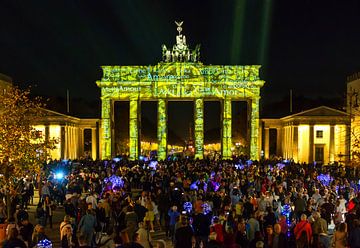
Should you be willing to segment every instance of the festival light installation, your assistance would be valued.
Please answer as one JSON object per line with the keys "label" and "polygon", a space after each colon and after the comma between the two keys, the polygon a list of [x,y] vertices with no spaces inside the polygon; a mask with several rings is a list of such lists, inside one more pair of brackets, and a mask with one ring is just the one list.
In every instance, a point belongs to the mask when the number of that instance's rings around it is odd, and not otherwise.
{"label": "festival light installation", "polygon": [[183,205],[184,212],[185,210],[187,213],[191,213],[193,207],[191,202],[185,202]]}
{"label": "festival light installation", "polygon": [[204,152],[204,100],[222,100],[222,156],[225,160],[231,158],[232,137],[231,133],[232,113],[231,106],[233,101],[247,101],[250,120],[250,139],[248,143],[250,147],[250,158],[256,160],[260,159],[259,134],[259,110],[260,88],[265,84],[259,77],[260,65],[203,65],[200,61],[200,45],[192,51],[187,45],[186,38],[181,32],[182,22],[178,22],[178,34],[172,50],[168,49],[163,44],[163,61],[153,66],[102,66],[103,72],[102,80],[96,82],[101,89],[102,112],[101,135],[101,159],[108,159],[115,154],[113,137],[114,123],[113,102],[126,100],[130,102],[129,145],[130,160],[136,160],[139,156],[139,141],[140,105],[141,100],[157,100],[158,104],[157,125],[158,153],[158,160],[166,160],[167,152],[167,100],[173,100],[194,100],[194,119],[195,157],[202,160]]}
{"label": "festival light installation", "polygon": [[124,182],[121,178],[121,177],[114,175],[111,176],[106,178],[105,177],[104,181],[107,185],[107,183],[111,183],[112,190],[113,189],[119,188],[117,189],[119,189],[123,187],[124,186]]}
{"label": "festival light installation", "polygon": [[333,177],[330,176],[330,174],[319,174],[321,175],[317,176],[317,178],[321,183],[322,184],[326,186],[329,186],[331,182],[332,180],[333,182]]}
{"label": "festival light installation", "polygon": [[35,246],[38,248],[52,248],[53,246],[52,247],[52,242],[50,240],[46,239],[42,240]]}

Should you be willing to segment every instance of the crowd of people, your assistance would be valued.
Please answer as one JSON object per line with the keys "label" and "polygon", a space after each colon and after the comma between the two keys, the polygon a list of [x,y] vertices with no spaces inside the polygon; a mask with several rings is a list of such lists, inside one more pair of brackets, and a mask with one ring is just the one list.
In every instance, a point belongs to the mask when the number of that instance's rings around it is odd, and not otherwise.
{"label": "crowd of people", "polygon": [[[252,161],[241,158],[230,160],[195,160],[171,158],[165,161],[129,161],[117,157],[113,160],[99,161],[79,161],[53,162],[43,167],[47,180],[42,183],[33,183],[39,188],[40,200],[36,211],[37,225],[31,229],[25,210],[32,197],[28,193],[15,203],[20,205],[16,220],[8,218],[9,223],[15,222],[14,228],[9,228],[8,238],[4,243],[5,248],[7,243],[24,241],[28,247],[36,247],[40,241],[48,239],[43,231],[46,226],[52,227],[52,213],[56,206],[64,206],[64,220],[60,223],[60,247],[165,247],[168,243],[177,248],[206,247],[234,247],[249,248],[267,247],[271,248],[294,247],[360,247],[360,205],[359,182],[352,172],[343,167],[318,166],[313,164],[298,164],[287,161]],[[20,192],[31,192],[31,180],[25,181]],[[153,240],[154,233],[164,233],[162,240]]]}

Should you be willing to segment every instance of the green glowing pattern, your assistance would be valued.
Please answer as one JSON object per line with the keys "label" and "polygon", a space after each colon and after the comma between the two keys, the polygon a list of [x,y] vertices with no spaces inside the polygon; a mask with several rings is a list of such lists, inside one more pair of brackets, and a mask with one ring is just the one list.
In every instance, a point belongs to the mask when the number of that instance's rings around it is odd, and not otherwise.
{"label": "green glowing pattern", "polygon": [[103,158],[111,158],[111,131],[110,123],[111,103],[111,99],[106,98],[102,98],[102,145],[101,149]]}
{"label": "green glowing pattern", "polygon": [[195,102],[194,120],[195,124],[194,128],[195,142],[195,158],[203,159],[204,141],[204,122],[203,103],[203,99],[196,99]]}
{"label": "green glowing pattern", "polygon": [[[259,115],[258,106],[260,95],[260,89],[264,83],[259,77],[260,66],[256,65],[237,66],[219,65],[204,65],[200,62],[161,62],[153,66],[103,66],[103,78],[96,83],[101,89],[101,95],[103,100],[102,119],[102,158],[107,158],[111,156],[110,107],[110,100],[128,100],[132,99],[145,100],[158,100],[158,139],[159,145],[158,156],[162,159],[166,158],[167,128],[166,100],[195,100],[195,141],[196,156],[201,158],[203,153],[203,99],[224,99],[223,122],[223,158],[231,158],[231,100],[241,100],[245,101],[254,99],[252,103],[250,151],[251,159],[259,159],[258,144]],[[139,155],[138,144],[138,121],[137,111],[138,103],[131,103],[130,120],[130,155],[133,160]]]}
{"label": "green glowing pattern", "polygon": [[223,103],[223,116],[222,139],[222,155],[223,159],[230,159],[232,154],[231,153],[232,139],[231,135],[232,135],[231,125],[232,121],[231,99],[225,99]]}
{"label": "green glowing pattern", "polygon": [[130,112],[129,121],[129,151],[130,159],[135,161],[138,157],[138,140],[139,135],[138,128],[138,99],[134,98],[136,99],[130,99],[130,109],[129,114]]}
{"label": "green glowing pattern", "polygon": [[158,159],[162,160],[166,159],[167,151],[167,104],[166,100],[162,99],[159,99],[158,102],[158,131],[157,129],[158,135]]}
{"label": "green glowing pattern", "polygon": [[253,98],[251,101],[251,129],[250,148],[250,156],[252,159],[257,158],[259,158],[259,146],[258,142],[259,138],[259,98]]}

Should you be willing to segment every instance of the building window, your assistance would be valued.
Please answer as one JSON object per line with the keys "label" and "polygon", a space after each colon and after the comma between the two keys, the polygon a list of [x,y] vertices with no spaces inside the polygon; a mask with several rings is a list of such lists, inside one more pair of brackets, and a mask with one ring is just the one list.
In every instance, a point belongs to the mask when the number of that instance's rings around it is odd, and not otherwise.
{"label": "building window", "polygon": [[317,130],[316,133],[316,138],[323,138],[323,130]]}

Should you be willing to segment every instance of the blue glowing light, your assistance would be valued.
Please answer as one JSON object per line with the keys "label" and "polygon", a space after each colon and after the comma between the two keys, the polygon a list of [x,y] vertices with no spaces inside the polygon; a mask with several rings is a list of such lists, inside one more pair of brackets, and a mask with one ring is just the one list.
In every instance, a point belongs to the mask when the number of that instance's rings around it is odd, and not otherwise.
{"label": "blue glowing light", "polygon": [[115,162],[117,162],[121,161],[121,158],[118,158],[117,157],[113,158],[114,163]]}
{"label": "blue glowing light", "polygon": [[211,212],[211,208],[209,204],[208,203],[204,203],[203,205],[202,203],[203,212],[205,215],[209,214]]}
{"label": "blue glowing light", "polygon": [[193,207],[191,202],[186,202],[183,204],[183,208],[187,213],[191,213],[192,209],[192,207]]}
{"label": "blue glowing light", "polygon": [[111,176],[104,179],[104,181],[105,183],[109,183],[109,181],[112,185],[112,189],[117,188],[123,188],[124,184],[124,182],[121,178],[121,177],[114,175]]}
{"label": "blue glowing light", "polygon": [[52,242],[50,240],[46,239],[42,240],[35,246],[38,248],[52,248],[53,246],[52,247]]}
{"label": "blue glowing light", "polygon": [[279,170],[280,170],[284,169],[285,165],[286,164],[280,163],[279,163],[276,165]]}
{"label": "blue glowing light", "polygon": [[332,180],[333,182],[333,177],[332,177],[328,174],[319,174],[321,175],[317,176],[317,178],[321,183],[322,185],[329,186],[331,182]]}
{"label": "blue glowing light", "polygon": [[58,172],[54,175],[54,179],[60,180],[64,178],[64,173],[62,172]]}
{"label": "blue glowing light", "polygon": [[190,186],[190,190],[198,190],[197,182],[199,181],[197,181],[193,182]]}

